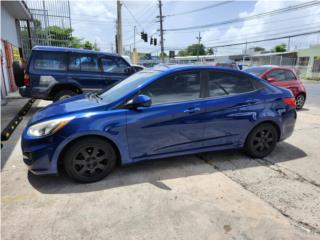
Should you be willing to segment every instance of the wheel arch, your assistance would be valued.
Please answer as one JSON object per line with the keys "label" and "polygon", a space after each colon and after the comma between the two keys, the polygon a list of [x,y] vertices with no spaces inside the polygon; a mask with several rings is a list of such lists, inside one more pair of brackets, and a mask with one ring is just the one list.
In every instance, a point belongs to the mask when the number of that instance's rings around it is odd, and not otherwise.
{"label": "wheel arch", "polygon": [[278,134],[278,138],[277,141],[280,141],[281,137],[281,129],[279,125],[279,124],[274,121],[267,119],[269,120],[264,120],[259,122],[252,127],[248,133],[245,138],[245,142],[244,140],[245,143],[247,139],[250,134],[254,129],[263,124],[269,123],[269,124],[273,125],[276,129]]}
{"label": "wheel arch", "polygon": [[64,144],[63,144],[62,148],[59,152],[56,157],[56,166],[60,165],[63,161],[63,157],[69,147],[78,141],[79,141],[85,138],[92,137],[99,138],[109,143],[114,149],[116,153],[117,157],[117,164],[120,165],[121,165],[122,161],[121,162],[122,156],[118,146],[117,147],[116,143],[109,138],[105,136],[100,134],[91,133],[86,135],[81,135],[76,137]]}
{"label": "wheel arch", "polygon": [[73,91],[78,94],[81,94],[82,92],[82,91],[81,87],[76,84],[72,83],[60,83],[58,84],[54,84],[56,85],[52,86],[49,92],[49,97],[52,98],[53,98],[55,94],[61,90],[69,90]]}

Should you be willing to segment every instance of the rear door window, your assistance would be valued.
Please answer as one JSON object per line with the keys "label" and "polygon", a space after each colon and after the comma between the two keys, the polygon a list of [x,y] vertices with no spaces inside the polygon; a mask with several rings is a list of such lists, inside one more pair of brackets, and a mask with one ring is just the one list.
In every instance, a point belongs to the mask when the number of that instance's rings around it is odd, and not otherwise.
{"label": "rear door window", "polygon": [[286,78],[289,82],[289,80],[296,80],[296,76],[293,74],[294,73],[288,70],[285,70],[284,69]]}
{"label": "rear door window", "polygon": [[273,70],[267,74],[266,79],[270,78],[274,78],[275,80],[282,81],[287,81],[286,75],[284,70]]}
{"label": "rear door window", "polygon": [[209,97],[217,97],[227,95],[234,95],[252,91],[255,90],[250,79],[243,76],[227,73],[229,72],[209,72],[208,85]]}
{"label": "rear door window", "polygon": [[66,54],[61,52],[37,52],[35,56],[33,67],[37,70],[47,70],[62,71],[66,71],[67,69],[66,58]]}
{"label": "rear door window", "polygon": [[70,53],[69,60],[69,70],[76,71],[95,72],[100,72],[100,70],[98,62],[98,57],[95,55],[71,54]]}

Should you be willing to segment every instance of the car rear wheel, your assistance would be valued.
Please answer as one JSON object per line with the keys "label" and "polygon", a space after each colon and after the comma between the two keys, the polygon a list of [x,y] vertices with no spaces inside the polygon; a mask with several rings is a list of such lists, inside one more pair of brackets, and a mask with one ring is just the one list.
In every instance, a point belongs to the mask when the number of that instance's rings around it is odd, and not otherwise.
{"label": "car rear wheel", "polygon": [[77,141],[69,147],[64,155],[63,163],[66,171],[69,176],[73,179],[80,182],[94,182],[102,179],[108,175],[113,169],[116,163],[117,157],[116,153],[113,147],[106,141],[102,139],[94,137],[88,137]]}
{"label": "car rear wheel", "polygon": [[62,90],[58,91],[58,92],[54,94],[53,99],[54,102],[59,101],[57,100],[62,100],[73,96],[77,94],[74,91],[70,90]]}
{"label": "car rear wheel", "polygon": [[262,158],[270,154],[274,149],[276,145],[278,138],[278,134],[277,130],[275,126],[269,123],[266,123],[259,125],[251,131],[251,132],[247,138],[245,144],[245,152],[250,156],[254,158]]}
{"label": "car rear wheel", "polygon": [[305,96],[303,94],[299,94],[296,98],[296,109],[302,109],[305,103]]}

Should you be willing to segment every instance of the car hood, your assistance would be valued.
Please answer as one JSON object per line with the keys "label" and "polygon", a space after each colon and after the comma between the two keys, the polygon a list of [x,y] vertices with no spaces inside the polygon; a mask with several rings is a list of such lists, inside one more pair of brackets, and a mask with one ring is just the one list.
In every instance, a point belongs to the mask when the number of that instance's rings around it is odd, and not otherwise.
{"label": "car hood", "polygon": [[79,95],[74,97],[73,97],[56,102],[51,104],[35,113],[29,122],[28,125],[41,121],[48,119],[52,119],[52,117],[57,117],[64,116],[67,114],[77,113],[81,112],[82,113],[102,110],[107,110],[111,108],[111,104],[106,104],[101,100],[97,99],[99,98],[88,97],[85,95]]}

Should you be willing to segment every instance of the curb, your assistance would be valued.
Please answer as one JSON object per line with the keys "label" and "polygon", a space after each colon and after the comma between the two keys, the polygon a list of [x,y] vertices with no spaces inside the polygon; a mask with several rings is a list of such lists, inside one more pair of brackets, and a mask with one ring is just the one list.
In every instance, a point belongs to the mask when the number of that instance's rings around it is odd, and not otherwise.
{"label": "curb", "polygon": [[[4,141],[7,141],[10,137],[16,128],[22,120],[25,115],[27,114],[30,109],[32,105],[35,101],[35,99],[31,99],[24,105],[16,115],[3,130],[1,133],[1,142]],[[2,147],[2,143],[1,143],[1,147]]]}

